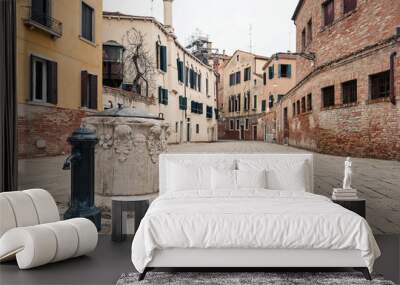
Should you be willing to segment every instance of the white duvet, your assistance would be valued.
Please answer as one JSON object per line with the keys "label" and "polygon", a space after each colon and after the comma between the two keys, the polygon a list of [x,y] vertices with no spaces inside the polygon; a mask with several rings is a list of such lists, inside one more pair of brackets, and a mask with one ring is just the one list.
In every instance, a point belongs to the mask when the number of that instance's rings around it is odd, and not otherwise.
{"label": "white duvet", "polygon": [[371,272],[374,261],[379,256],[380,252],[368,223],[360,216],[332,202],[326,197],[305,192],[294,191],[250,190],[212,193],[194,191],[174,192],[162,195],[153,202],[142,221],[134,238],[132,246],[132,262],[138,271],[142,272],[148,263],[152,260],[155,249],[176,248],[231,248],[316,249],[359,249],[367,266]]}

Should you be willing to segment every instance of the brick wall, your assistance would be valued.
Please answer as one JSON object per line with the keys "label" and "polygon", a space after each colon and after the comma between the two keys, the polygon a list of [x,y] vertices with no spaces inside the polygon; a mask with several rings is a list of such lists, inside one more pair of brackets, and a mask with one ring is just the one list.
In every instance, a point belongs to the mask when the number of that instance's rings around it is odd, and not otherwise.
{"label": "brick wall", "polygon": [[[395,72],[395,83],[396,105],[392,104],[388,97],[370,101],[370,88],[369,75],[384,71],[389,70],[389,59],[392,52],[396,51],[400,55],[399,42],[393,42],[364,54],[362,53],[345,61],[329,66],[318,72],[289,92],[282,102],[280,108],[275,108],[277,129],[276,139],[281,144],[285,141],[282,109],[288,108],[289,133],[288,140],[290,145],[325,153],[329,154],[387,159],[400,159],[400,57],[396,57]],[[357,79],[357,102],[345,105],[342,102],[342,96],[341,83],[353,79]],[[312,94],[312,111],[293,116],[293,103],[310,93]],[[335,90],[335,105],[328,108],[321,108],[321,88],[334,84]]]}
{"label": "brick wall", "polygon": [[323,27],[322,4],[326,0],[304,0],[304,3],[295,21],[296,27],[296,48],[299,53],[302,49],[302,38],[301,33],[311,18],[313,29],[311,43],[307,45],[306,52],[314,52],[316,55],[316,60],[314,64],[305,59],[300,58],[297,63],[297,81],[300,81],[315,68],[340,57],[356,51],[394,35],[396,26],[400,26],[400,1],[396,0],[357,0],[357,7],[354,11],[344,15],[343,12],[343,0],[334,0],[335,11],[333,24],[327,27]]}
{"label": "brick wall", "polygon": [[23,104],[18,104],[18,120],[17,124],[18,138],[18,158],[32,158],[39,157],[63,155],[70,152],[70,147],[66,140],[76,128],[80,127],[81,119],[87,114],[84,111],[59,108],[39,105]]}

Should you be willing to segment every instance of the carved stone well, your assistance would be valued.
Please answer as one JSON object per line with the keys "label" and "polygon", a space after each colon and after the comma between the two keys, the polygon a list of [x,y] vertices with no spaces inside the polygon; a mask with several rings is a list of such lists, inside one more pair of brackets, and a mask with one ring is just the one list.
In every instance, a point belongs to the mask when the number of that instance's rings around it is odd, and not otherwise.
{"label": "carved stone well", "polygon": [[81,125],[95,131],[99,140],[95,150],[95,182],[96,204],[110,209],[112,196],[133,196],[154,193],[158,192],[158,157],[160,153],[167,151],[167,140],[169,133],[169,125],[156,116],[131,108],[113,108],[84,118]]}

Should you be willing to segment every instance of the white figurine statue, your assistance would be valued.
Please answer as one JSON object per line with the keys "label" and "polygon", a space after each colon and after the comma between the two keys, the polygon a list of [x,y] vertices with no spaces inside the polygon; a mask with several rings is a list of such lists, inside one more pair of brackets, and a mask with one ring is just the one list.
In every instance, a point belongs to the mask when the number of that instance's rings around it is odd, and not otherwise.
{"label": "white figurine statue", "polygon": [[352,189],[351,186],[352,172],[351,165],[352,167],[352,162],[350,158],[351,157],[347,157],[346,161],[345,162],[344,176],[343,183],[343,189]]}

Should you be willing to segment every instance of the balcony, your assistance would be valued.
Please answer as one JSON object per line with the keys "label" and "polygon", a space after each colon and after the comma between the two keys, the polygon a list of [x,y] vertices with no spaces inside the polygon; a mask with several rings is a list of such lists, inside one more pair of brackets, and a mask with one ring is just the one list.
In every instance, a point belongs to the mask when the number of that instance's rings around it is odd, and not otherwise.
{"label": "balcony", "polygon": [[42,12],[38,12],[34,11],[30,8],[29,10],[29,14],[28,18],[24,20],[25,25],[32,29],[38,29],[50,35],[54,38],[60,38],[62,35],[62,23],[58,20],[51,17],[47,14]]}

